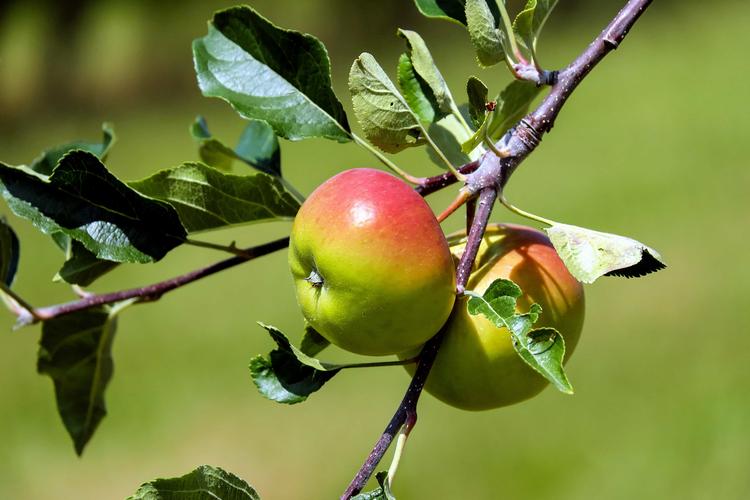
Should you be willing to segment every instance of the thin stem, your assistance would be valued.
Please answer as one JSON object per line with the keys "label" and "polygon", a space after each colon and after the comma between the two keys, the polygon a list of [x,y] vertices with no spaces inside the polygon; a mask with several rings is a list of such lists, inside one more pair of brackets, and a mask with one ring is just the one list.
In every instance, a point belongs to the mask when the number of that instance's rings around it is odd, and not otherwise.
{"label": "thin stem", "polygon": [[437,216],[438,223],[441,223],[448,217],[467,202],[470,199],[471,195],[466,189],[462,188],[459,192],[457,196],[441,214]]}
{"label": "thin stem", "polygon": [[389,366],[400,366],[414,363],[418,361],[419,357],[413,357],[408,359],[400,360],[386,361],[378,362],[358,363],[339,365],[339,367],[343,369],[358,368],[388,367]]}
{"label": "thin stem", "polygon": [[16,315],[20,316],[25,312],[33,318],[38,321],[40,318],[35,308],[27,302],[14,291],[4,282],[0,281],[0,290],[4,293],[13,301],[24,310],[24,311],[15,311]]}
{"label": "thin stem", "polygon": [[368,142],[357,135],[351,132],[351,136],[356,143],[370,152],[389,169],[409,182],[418,185],[424,181],[424,178],[416,177],[409,174],[390,160],[382,153]]}
{"label": "thin stem", "polygon": [[187,238],[184,243],[198,247],[213,249],[233,254],[239,256],[243,257],[247,257],[248,255],[245,250],[240,249],[235,246],[234,241],[232,244],[228,245],[217,244],[210,242],[195,240]]}
{"label": "thin stem", "polygon": [[556,222],[534,214],[525,211],[511,204],[505,199],[504,194],[499,197],[499,202],[511,211],[521,216],[541,223],[550,226],[556,224]]}
{"label": "thin stem", "polygon": [[452,174],[460,181],[464,181],[465,177],[448,159],[443,152],[437,145],[430,136],[427,131],[424,125],[420,124],[420,128],[422,131],[425,138],[429,145],[434,151]]}
{"label": "thin stem", "polygon": [[[505,2],[501,0],[496,2],[501,15],[502,21],[505,27],[505,31],[508,37],[508,40],[510,44],[511,51],[518,60],[522,62],[524,61],[516,42],[513,28],[507,11],[505,7]],[[508,51],[506,51],[506,56],[508,56]]]}
{"label": "thin stem", "polygon": [[451,99],[451,112],[457,119],[461,124],[469,135],[472,135],[473,133],[472,129],[469,126],[464,117],[461,113],[459,109],[456,105],[454,100]]}
{"label": "thin stem", "polygon": [[144,302],[157,300],[164,294],[193,282],[261,256],[268,254],[287,247],[289,243],[289,237],[285,237],[257,246],[242,250],[243,254],[235,256],[194,271],[160,282],[145,286],[111,293],[91,295],[75,301],[37,309],[31,318],[19,318],[19,322],[27,324],[54,318],[100,305],[109,304],[132,298],[136,298],[140,302]]}

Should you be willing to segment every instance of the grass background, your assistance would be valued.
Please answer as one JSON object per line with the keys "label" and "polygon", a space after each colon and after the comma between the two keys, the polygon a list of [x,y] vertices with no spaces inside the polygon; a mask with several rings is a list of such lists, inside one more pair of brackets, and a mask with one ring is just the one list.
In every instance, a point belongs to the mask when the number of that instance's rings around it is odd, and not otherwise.
{"label": "grass background", "polygon": [[[750,22],[750,9],[742,2],[661,2],[653,4],[621,47],[588,77],[559,116],[556,128],[511,179],[506,195],[518,206],[553,219],[634,237],[661,250],[670,268],[639,280],[603,279],[587,288],[587,318],[581,342],[567,370],[577,392],[570,398],[549,389],[525,404],[483,413],[461,412],[425,396],[394,487],[399,498],[618,499],[738,499],[750,497],[750,380],[748,376],[750,271],[747,246],[750,219],[747,79],[750,63],[742,52],[743,34]],[[288,407],[265,401],[255,391],[246,368],[251,356],[268,351],[272,344],[255,320],[274,324],[296,336],[301,326],[283,251],[200,282],[123,313],[114,347],[115,375],[106,395],[109,413],[83,455],[77,459],[55,409],[52,383],[34,372],[39,327],[10,332],[13,318],[3,313],[0,324],[0,499],[122,499],[151,477],[182,475],[203,462],[223,467],[248,480],[266,499],[336,499],[354,474],[400,400],[409,379],[400,368],[343,373],[304,404]],[[94,7],[70,51],[72,68],[59,85],[65,92],[49,92],[34,78],[45,67],[41,38],[56,21],[18,5],[2,18],[0,46],[3,101],[0,158],[8,163],[26,163],[45,147],[77,138],[98,139],[100,121],[114,121],[119,138],[108,165],[119,177],[132,180],[197,157],[187,127],[197,113],[205,114],[215,134],[232,143],[244,125],[223,102],[201,98],[191,73],[190,40],[205,33],[205,22],[218,1],[151,13],[140,4],[113,2]],[[325,9],[326,3],[257,1],[253,4],[280,25],[318,34],[331,49],[336,89],[349,110],[345,79],[349,63],[360,51],[371,50],[386,68],[394,67],[402,44],[393,34],[397,25],[421,31],[458,97],[468,74],[478,74],[497,92],[508,79],[502,68],[477,69],[466,36],[456,26],[419,19],[410,3],[402,2],[403,14],[385,16],[377,3],[359,2],[340,16]],[[341,169],[378,164],[357,146],[314,141],[282,144],[283,169],[292,183],[305,193]],[[23,245],[16,290],[35,305],[71,299],[69,288],[50,281],[63,259],[55,247],[27,223],[10,217]],[[590,9],[580,2],[553,19],[539,49],[546,67],[560,67],[577,54],[617,11],[618,2],[603,2]],[[157,265],[122,267],[93,286],[94,291],[109,291],[177,275],[223,257],[210,250],[179,248]],[[286,233],[290,224],[278,223],[212,234],[213,241],[252,245]],[[399,164],[417,174],[438,173],[423,151],[411,151],[398,157]],[[453,191],[429,198],[436,211],[447,205]],[[498,206],[493,221],[519,220]],[[448,231],[462,226],[459,215],[443,224]],[[325,358],[345,358],[332,350]]]}

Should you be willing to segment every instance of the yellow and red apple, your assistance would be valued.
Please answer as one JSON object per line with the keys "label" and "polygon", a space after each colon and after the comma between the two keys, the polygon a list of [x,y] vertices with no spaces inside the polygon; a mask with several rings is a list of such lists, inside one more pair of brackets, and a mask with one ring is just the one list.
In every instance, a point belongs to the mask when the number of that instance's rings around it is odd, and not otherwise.
{"label": "yellow and red apple", "polygon": [[352,169],[338,174],[318,187],[303,204],[295,219],[291,233],[289,263],[295,282],[297,299],[305,318],[318,332],[335,345],[352,352],[369,355],[389,355],[416,348],[435,334],[449,317],[455,298],[455,268],[447,241],[431,209],[422,198],[404,182],[385,172],[372,169]]}
{"label": "yellow and red apple", "polygon": [[[446,326],[445,336],[424,389],[447,404],[466,410],[483,410],[510,405],[533,397],[547,386],[547,380],[525,363],[514,350],[510,333],[504,328],[498,328],[482,315],[470,315],[467,310],[465,297],[456,302],[455,308]],[[527,312],[533,302],[542,306],[542,314],[534,327],[553,327],[562,334],[566,347],[566,360],[574,351],[582,329],[584,314],[584,297],[582,285],[570,274],[545,234],[535,229],[516,225],[505,224],[488,226],[466,289],[482,293],[498,278],[512,279],[524,292],[517,302],[518,312]],[[448,238],[458,259],[463,250],[466,234],[459,234]],[[413,374],[416,367],[408,364],[406,369]],[[400,356],[405,358],[416,353],[411,351]]]}

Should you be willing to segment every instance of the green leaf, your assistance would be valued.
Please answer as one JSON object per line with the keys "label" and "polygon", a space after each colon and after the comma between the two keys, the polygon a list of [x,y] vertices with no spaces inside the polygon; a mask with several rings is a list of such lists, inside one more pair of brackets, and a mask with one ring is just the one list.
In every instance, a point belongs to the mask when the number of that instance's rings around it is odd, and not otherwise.
{"label": "green leaf", "polygon": [[409,106],[382,68],[371,54],[363,53],[354,62],[349,73],[349,88],[352,95],[352,101],[355,114],[367,138],[384,151],[394,153],[409,147],[423,144],[419,119]]}
{"label": "green leaf", "polygon": [[194,63],[200,89],[205,96],[221,98],[229,103],[243,118],[264,120],[270,124],[276,134],[291,140],[319,137],[345,142],[350,140],[350,130],[346,115],[331,86],[330,61],[324,45],[313,36],[276,27],[250,7],[244,6],[218,11],[209,25],[207,36],[193,41]]}
{"label": "green leaf", "polygon": [[233,474],[213,466],[203,465],[188,474],[178,478],[162,479],[156,479],[142,485],[134,494],[125,500],[260,500],[258,493],[245,481]]}
{"label": "green leaf", "polygon": [[130,183],[131,187],[148,196],[168,202],[177,212],[182,223],[189,232],[205,231],[235,225],[276,220],[291,220],[299,208],[299,203],[291,193],[287,191],[279,178],[260,172],[250,176],[241,176],[223,173],[200,163],[186,163],[177,167],[161,171],[145,179]]}
{"label": "green leaf", "polygon": [[339,372],[344,366],[325,363],[309,356],[292,345],[284,334],[275,327],[259,323],[262,327],[266,329],[276,343],[278,347],[269,354],[268,358],[258,356],[252,359],[250,363],[251,376],[260,393],[265,397],[274,401],[287,404],[295,404],[306,400],[309,395],[318,390],[329,380]]}
{"label": "green leaf", "polygon": [[469,113],[472,123],[476,129],[480,128],[484,121],[487,114],[486,105],[488,101],[488,88],[480,79],[472,75],[467,82],[467,91],[469,107]]}
{"label": "green leaf", "polygon": [[306,325],[304,334],[300,344],[300,351],[308,356],[315,356],[330,345],[330,342],[317,332],[314,328],[309,325]]}
{"label": "green leaf", "polygon": [[8,287],[12,285],[17,271],[20,255],[20,248],[19,241],[15,232],[4,217],[0,217],[0,281]]}
{"label": "green leaf", "polygon": [[534,54],[536,53],[536,44],[540,33],[551,12],[557,4],[559,0],[527,0],[526,4],[523,9],[516,17],[513,24],[514,31],[517,33],[528,49]]}
{"label": "green leaf", "polygon": [[102,126],[103,138],[101,143],[93,143],[81,141],[77,141],[54,147],[45,151],[33,161],[28,168],[43,175],[50,175],[61,158],[67,153],[74,150],[78,150],[90,152],[103,161],[105,161],[110,150],[116,141],[114,130],[110,123],[104,123]]}
{"label": "green leaf", "polygon": [[260,171],[276,176],[281,176],[280,161],[280,149],[278,139],[272,128],[267,122],[260,120],[250,120],[240,137],[237,147],[233,150],[217,139],[212,137],[205,120],[202,116],[198,116],[191,127],[191,131],[194,138],[199,141],[199,154],[202,161],[210,166],[223,170],[231,169],[233,162],[238,160]]}
{"label": "green leaf", "polygon": [[400,56],[397,70],[398,82],[399,87],[407,104],[417,117],[420,122],[427,125],[431,124],[436,118],[438,106],[428,87],[415,72],[412,62],[408,55],[404,53]]}
{"label": "green leaf", "polygon": [[[466,0],[414,0],[419,11],[426,17],[441,19],[461,24],[466,25],[466,19],[465,8]],[[500,14],[496,2],[493,1],[488,5],[495,19],[496,23],[500,21]]]}
{"label": "green leaf", "polygon": [[417,75],[426,83],[439,107],[440,111],[445,114],[449,113],[456,107],[451,93],[445,80],[436,65],[429,50],[424,41],[419,34],[413,31],[399,29],[397,34],[407,41],[408,55],[412,63],[413,68]]}
{"label": "green leaf", "polygon": [[545,230],[556,250],[573,276],[583,283],[591,283],[601,276],[639,277],[666,268],[662,258],[657,251],[631,238],[592,230],[570,225],[557,223]]}
{"label": "green leaf", "polygon": [[488,133],[491,139],[496,140],[500,139],[504,134],[527,114],[530,104],[542,89],[531,82],[515,80],[508,85],[500,94],[496,99],[497,103],[492,116],[492,120],[488,126]]}
{"label": "green leaf", "polygon": [[168,204],[147,198],[127,186],[110,173],[95,155],[82,151],[72,151],[61,159],[49,179],[24,167],[13,167],[0,163],[0,192],[15,214],[32,222],[35,227],[47,234],[61,232],[79,241],[98,258],[121,262],[134,262],[143,263],[157,261],[172,249],[184,242],[186,234],[174,209]]}
{"label": "green leaf", "polygon": [[102,306],[69,314],[45,321],[42,326],[37,368],[39,373],[50,376],[53,380],[58,411],[65,427],[73,441],[76,452],[79,456],[106,414],[105,391],[113,373],[112,345],[116,328],[116,315],[133,301],[127,301],[110,306]]}
{"label": "green leaf", "polygon": [[118,263],[111,261],[97,258],[94,254],[90,252],[79,242],[68,238],[68,243],[70,247],[68,251],[68,257],[55,277],[55,281],[62,280],[68,283],[83,286],[88,286],[100,277],[117,267]]}
{"label": "green leaf", "polygon": [[506,279],[496,279],[482,295],[472,292],[466,292],[470,297],[467,306],[468,312],[473,315],[481,314],[488,318],[497,328],[505,328],[510,332],[514,348],[519,355],[528,365],[547,379],[560,391],[569,394],[573,394],[573,389],[563,369],[565,346],[562,334],[551,328],[532,330],[533,324],[537,321],[543,309],[537,304],[532,304],[527,313],[516,313],[517,299],[522,295],[522,291],[513,281]]}
{"label": "green leaf", "polygon": [[[505,33],[497,28],[497,21],[492,12],[486,0],[467,0],[465,5],[467,25],[471,41],[474,47],[479,64],[483,67],[488,67],[498,63],[504,61],[505,57],[504,41]],[[489,1],[494,4],[494,0]]]}

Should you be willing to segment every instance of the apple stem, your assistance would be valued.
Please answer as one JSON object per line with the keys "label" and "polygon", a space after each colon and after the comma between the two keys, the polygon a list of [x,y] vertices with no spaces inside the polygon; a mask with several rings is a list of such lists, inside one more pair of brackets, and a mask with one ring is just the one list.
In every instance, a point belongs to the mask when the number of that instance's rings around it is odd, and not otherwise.
{"label": "apple stem", "polygon": [[[491,149],[477,161],[469,163],[458,169],[464,174],[470,172],[465,181],[471,192],[479,193],[479,199],[469,232],[466,245],[457,268],[457,291],[463,294],[495,200],[506,184],[518,165],[537,147],[543,134],[549,132],[560,110],[568,98],[593,67],[618,46],[652,0],[629,0],[609,24],[585,50],[569,65],[558,73],[550,92],[534,112],[528,115],[506,133],[499,143],[504,145],[511,155],[500,159]],[[423,346],[415,373],[400,404],[383,433],[342,496],[341,500],[348,500],[363,489],[395,436],[401,429],[409,414],[415,414],[418,400],[438,352],[444,333],[443,328]],[[424,180],[414,188],[423,197],[456,182],[457,178],[451,172]]]}
{"label": "apple stem", "polygon": [[19,315],[18,327],[52,319],[61,316],[101,305],[110,304],[129,299],[137,299],[137,303],[148,302],[157,300],[164,294],[193,282],[251,260],[271,253],[287,247],[289,243],[289,237],[285,237],[260,245],[240,250],[237,255],[202,268],[182,275],[146,286],[111,293],[99,294],[92,294],[79,300],[30,310],[31,315]]}
{"label": "apple stem", "polygon": [[441,223],[448,217],[469,200],[471,196],[467,189],[461,188],[457,196],[449,205],[437,218],[438,222]]}

